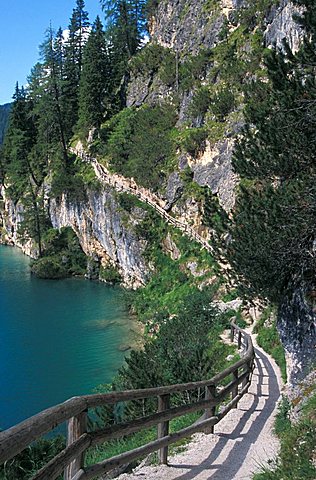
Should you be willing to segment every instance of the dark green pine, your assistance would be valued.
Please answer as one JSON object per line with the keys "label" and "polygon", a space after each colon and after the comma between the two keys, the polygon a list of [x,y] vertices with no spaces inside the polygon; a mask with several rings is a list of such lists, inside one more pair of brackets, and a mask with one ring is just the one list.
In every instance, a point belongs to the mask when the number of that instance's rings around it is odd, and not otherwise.
{"label": "dark green pine", "polygon": [[108,47],[100,18],[97,17],[84,49],[83,60],[83,65],[79,93],[79,117],[78,128],[85,136],[92,127],[99,127],[104,119],[110,115],[110,103],[112,76],[111,60]]}

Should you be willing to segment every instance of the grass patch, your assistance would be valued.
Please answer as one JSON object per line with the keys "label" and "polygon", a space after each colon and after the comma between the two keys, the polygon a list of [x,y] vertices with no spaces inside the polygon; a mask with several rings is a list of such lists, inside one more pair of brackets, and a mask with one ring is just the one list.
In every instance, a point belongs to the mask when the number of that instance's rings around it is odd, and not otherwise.
{"label": "grass patch", "polygon": [[[134,449],[142,446],[157,439],[157,427],[153,427],[122,438],[117,440],[110,441],[88,450],[86,457],[86,465],[91,465],[93,464]],[[170,433],[174,433],[191,425],[201,416],[202,412],[195,412],[175,419],[170,422],[169,429]],[[186,445],[189,442],[191,437],[188,437],[177,442],[170,447],[169,452],[172,454],[182,446]],[[137,460],[137,464],[143,459],[141,458]],[[152,461],[155,462],[155,456]]]}
{"label": "grass patch", "polygon": [[[273,310],[272,308],[267,308],[263,313],[260,319],[257,323],[254,329],[254,333],[258,333],[257,341],[259,346],[272,356],[280,368],[283,381],[286,382],[287,378],[286,367],[286,363],[284,349],[281,343],[278,332],[276,326],[276,321],[274,317]],[[269,325],[266,324],[269,322]]]}
{"label": "grass patch", "polygon": [[291,425],[287,415],[289,408],[287,401],[282,401],[276,423],[276,429],[281,441],[281,448],[279,457],[273,469],[265,468],[261,473],[254,475],[253,480],[315,480],[316,476],[315,458],[316,446],[316,395],[314,395],[305,405],[302,409],[301,419],[295,425]]}

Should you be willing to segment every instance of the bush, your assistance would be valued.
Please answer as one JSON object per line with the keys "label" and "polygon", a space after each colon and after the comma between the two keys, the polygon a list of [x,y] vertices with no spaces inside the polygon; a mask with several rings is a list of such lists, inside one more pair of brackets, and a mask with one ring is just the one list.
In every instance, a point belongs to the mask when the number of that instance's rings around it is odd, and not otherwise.
{"label": "bush", "polygon": [[[63,436],[58,436],[52,440],[42,439],[34,443],[12,459],[6,462],[5,464],[0,466],[0,478],[3,480],[26,480],[31,479],[36,472],[45,465],[61,451],[65,448],[65,440]],[[57,480],[62,479],[60,475]]]}
{"label": "bush", "polygon": [[43,245],[44,249],[43,256],[37,260],[34,261],[31,267],[31,271],[40,278],[48,278],[53,279],[64,278],[73,275],[84,275],[87,267],[87,259],[80,246],[77,236],[70,227],[65,227],[60,229],[60,230],[49,228],[43,237]]}
{"label": "bush", "polygon": [[55,256],[50,256],[42,258],[35,260],[31,267],[31,272],[40,278],[45,279],[57,279],[64,278],[68,276],[68,272],[64,265],[61,264],[59,257]]}
{"label": "bush", "polygon": [[165,172],[170,169],[170,163],[175,159],[175,145],[172,136],[172,130],[176,121],[176,115],[173,107],[169,105],[152,107],[145,105],[138,109],[131,108],[125,109],[104,125],[101,133],[104,143],[104,152],[109,159],[111,168],[124,175],[130,177],[134,177],[137,182],[143,186],[157,190],[162,183],[165,176]]}
{"label": "bush", "polygon": [[121,276],[115,267],[111,266],[109,266],[105,267],[101,266],[99,274],[100,279],[108,283],[115,284],[120,283],[122,280]]}
{"label": "bush", "polygon": [[200,152],[205,149],[205,143],[208,136],[208,131],[204,128],[191,128],[183,131],[181,137],[180,144],[188,153],[194,157]]}
{"label": "bush", "polygon": [[[284,349],[281,343],[277,329],[272,308],[267,308],[262,314],[260,319],[257,323],[254,329],[254,333],[258,333],[257,341],[259,346],[272,356],[280,368],[282,377],[286,383],[287,378],[286,367],[286,363]],[[266,325],[267,320],[271,318],[269,321],[269,326]]]}
{"label": "bush", "polygon": [[287,413],[289,408],[287,400],[281,404],[277,420],[277,427],[281,442],[281,449],[274,468],[270,469],[266,468],[260,473],[254,476],[254,480],[314,480],[316,477],[315,459],[316,441],[316,418],[315,414],[316,402],[316,397],[315,395],[303,406],[300,419],[296,424],[292,425],[288,419]]}
{"label": "bush", "polygon": [[226,87],[222,87],[211,97],[210,106],[210,110],[219,121],[223,121],[228,114],[233,111],[236,105],[235,97],[233,93],[230,89]]}
{"label": "bush", "polygon": [[210,106],[211,100],[210,94],[209,87],[205,86],[203,86],[196,91],[189,109],[189,112],[192,116],[194,118],[204,117]]}

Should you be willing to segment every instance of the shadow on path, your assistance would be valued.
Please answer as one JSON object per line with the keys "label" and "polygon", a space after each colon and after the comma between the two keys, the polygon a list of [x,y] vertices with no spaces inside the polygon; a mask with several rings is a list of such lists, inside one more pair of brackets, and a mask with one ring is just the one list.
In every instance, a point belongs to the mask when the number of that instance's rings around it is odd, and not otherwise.
{"label": "shadow on path", "polygon": [[[256,349],[256,370],[254,374],[258,376],[255,394],[250,393],[253,397],[253,401],[251,407],[247,410],[241,409],[244,413],[232,433],[228,434],[218,434],[220,438],[208,458],[198,465],[169,465],[174,468],[183,468],[190,469],[190,471],[178,477],[177,480],[192,480],[202,471],[215,469],[218,471],[212,473],[209,478],[212,480],[233,480],[242,466],[251,447],[257,440],[265,424],[271,415],[275,407],[280,395],[280,391],[276,375],[267,357]],[[228,442],[235,441],[234,445],[228,453],[226,459],[219,464],[215,463],[220,454],[227,448],[229,449]],[[255,419],[246,433],[241,433],[249,420],[251,423],[251,416],[255,413]],[[259,401],[263,397],[265,400],[264,405],[259,407]],[[268,388],[269,394],[263,393],[263,387]],[[216,428],[220,429],[220,422]],[[263,370],[265,367],[266,375]]]}

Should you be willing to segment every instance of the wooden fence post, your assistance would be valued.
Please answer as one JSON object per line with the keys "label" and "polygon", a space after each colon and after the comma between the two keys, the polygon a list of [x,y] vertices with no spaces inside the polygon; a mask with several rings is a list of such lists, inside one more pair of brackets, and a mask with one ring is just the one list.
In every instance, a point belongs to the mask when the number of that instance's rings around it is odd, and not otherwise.
{"label": "wooden fence post", "polygon": [[[79,439],[81,435],[87,432],[87,411],[82,411],[78,416],[70,418],[67,425],[67,446],[70,446],[74,442]],[[82,453],[65,468],[64,475],[64,480],[71,480],[80,469],[84,467],[84,453]]]}
{"label": "wooden fence post", "polygon": [[[215,399],[216,395],[216,386],[214,385],[210,385],[205,387],[205,399],[208,400]],[[213,406],[205,409],[204,419],[207,419],[212,417],[216,415],[216,407],[215,405]],[[209,434],[214,434],[214,425],[211,426],[206,428],[204,432],[204,433]]]}
{"label": "wooden fence post", "polygon": [[[170,408],[170,396],[171,395],[168,394],[164,395],[158,396],[158,412],[161,412]],[[169,421],[167,421],[159,424],[158,425],[158,433],[157,438],[159,439],[164,437],[168,435],[169,433]],[[160,465],[161,464],[167,464],[168,452],[168,447],[164,447],[159,450],[158,455]]]}
{"label": "wooden fence post", "polygon": [[234,340],[234,332],[235,330],[232,324],[231,326],[230,339],[232,343]]}
{"label": "wooden fence post", "polygon": [[242,348],[241,347],[242,334],[239,330],[238,335],[238,349]]}
{"label": "wooden fence post", "polygon": [[242,387],[244,388],[246,386],[250,379],[251,371],[252,373],[253,363],[253,358],[251,361],[247,362],[246,367],[247,370],[245,370],[249,372],[248,373],[247,377],[243,380]]}
{"label": "wooden fence post", "polygon": [[[234,388],[232,392],[232,401],[238,394],[238,383]],[[239,376],[238,371],[238,369],[232,373],[233,379],[234,381],[238,381]],[[237,404],[233,407],[236,408],[237,408]]]}

